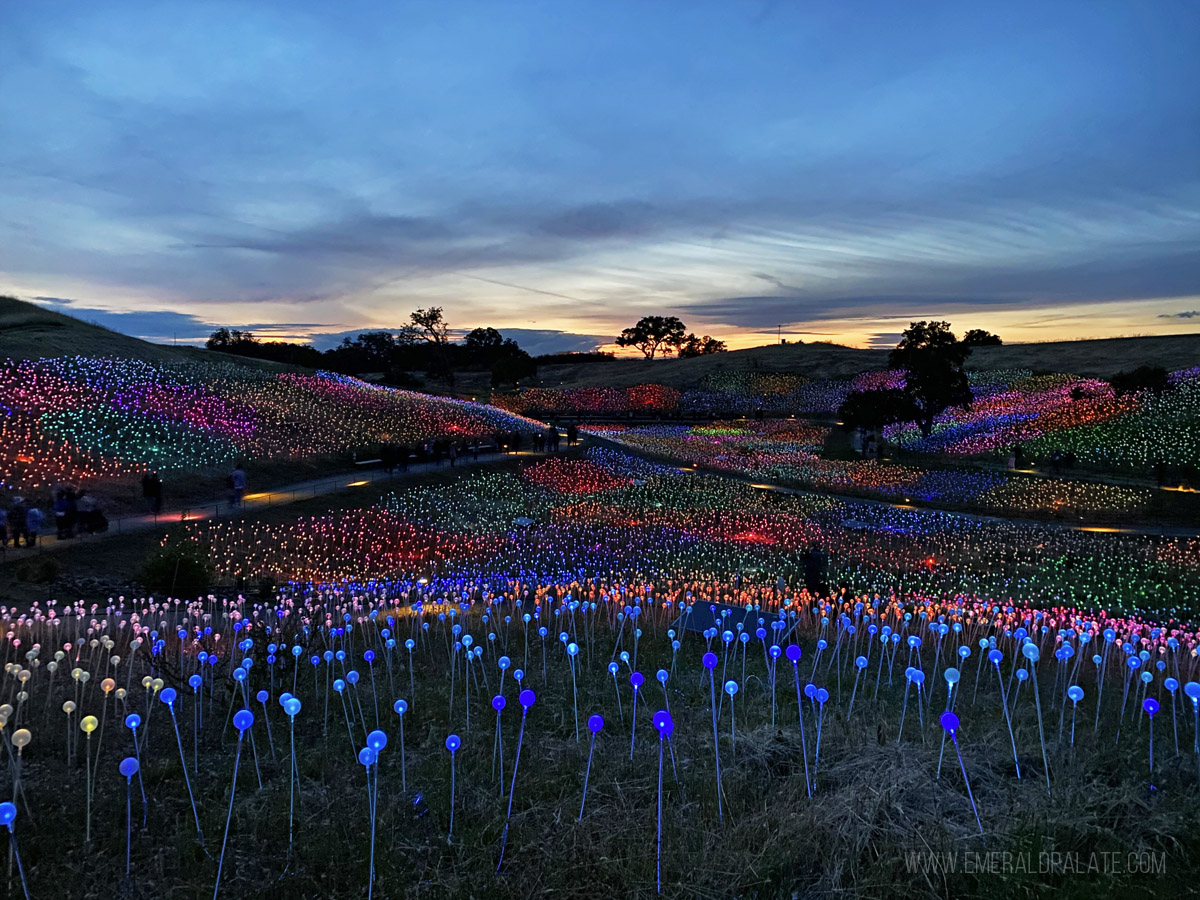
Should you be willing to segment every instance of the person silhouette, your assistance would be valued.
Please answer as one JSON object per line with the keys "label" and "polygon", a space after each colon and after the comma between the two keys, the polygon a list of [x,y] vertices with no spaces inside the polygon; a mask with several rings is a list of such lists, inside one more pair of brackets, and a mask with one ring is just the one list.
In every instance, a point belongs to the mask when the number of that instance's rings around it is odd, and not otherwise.
{"label": "person silhouette", "polygon": [[247,477],[243,467],[243,463],[239,459],[229,477],[229,485],[231,492],[231,501],[234,506],[239,506],[242,504],[246,489],[247,481]]}

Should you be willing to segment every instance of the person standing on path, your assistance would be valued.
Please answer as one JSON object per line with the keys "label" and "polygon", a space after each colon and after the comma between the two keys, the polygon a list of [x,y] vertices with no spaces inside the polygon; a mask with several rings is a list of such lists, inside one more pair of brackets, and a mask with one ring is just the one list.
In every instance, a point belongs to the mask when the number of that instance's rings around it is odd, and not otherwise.
{"label": "person standing on path", "polygon": [[163,485],[157,470],[151,470],[142,477],[142,485],[143,495],[152,513],[156,515],[161,511],[163,495]]}
{"label": "person standing on path", "polygon": [[68,524],[68,511],[69,505],[67,500],[65,491],[59,490],[53,503],[52,509],[55,520],[56,531],[58,540],[63,540],[67,538],[69,533]]}
{"label": "person standing on path", "polygon": [[247,481],[247,477],[240,459],[229,477],[229,484],[231,492],[231,503],[235,506],[241,506],[245,493]]}
{"label": "person standing on path", "polygon": [[77,500],[77,512],[80,531],[92,534],[96,532],[98,508],[94,497],[86,489],[80,491]]}
{"label": "person standing on path", "polygon": [[156,516],[161,512],[163,503],[163,483],[159,473],[156,469],[151,472],[152,485],[151,502],[152,510]]}
{"label": "person standing on path", "polygon": [[27,547],[32,547],[36,546],[37,538],[44,524],[44,515],[41,510],[36,507],[31,507],[26,511],[25,522],[25,538]]}
{"label": "person standing on path", "polygon": [[17,548],[21,546],[22,537],[26,534],[27,509],[23,497],[18,495],[14,499],[12,509],[9,516],[9,524],[12,535],[13,547]]}

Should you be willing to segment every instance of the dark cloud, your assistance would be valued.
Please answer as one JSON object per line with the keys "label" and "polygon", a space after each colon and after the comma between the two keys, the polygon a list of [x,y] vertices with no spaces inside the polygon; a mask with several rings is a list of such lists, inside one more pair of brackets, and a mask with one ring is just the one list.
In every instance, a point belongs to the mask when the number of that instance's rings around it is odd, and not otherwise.
{"label": "dark cloud", "polygon": [[195,249],[246,250],[300,257],[327,256],[348,254],[369,257],[392,256],[402,260],[412,246],[438,241],[446,241],[456,236],[446,223],[430,218],[370,215],[360,215],[291,231],[274,230],[269,233],[238,238],[217,239],[191,244]]}
{"label": "dark cloud", "polygon": [[868,349],[892,349],[899,343],[903,336],[903,332],[879,332],[871,335],[868,344]]}
{"label": "dark cloud", "polygon": [[82,306],[76,301],[62,298],[46,297],[34,297],[35,301],[78,319],[122,333],[147,340],[156,341],[176,339],[188,341],[203,337],[207,338],[214,326],[197,316],[168,310],[146,310],[118,312]]}
{"label": "dark cloud", "polygon": [[1178,319],[1185,319],[1200,318],[1200,310],[1191,310],[1169,314],[1160,314],[1157,318]]}
{"label": "dark cloud", "polygon": [[962,309],[995,310],[1022,307],[1026,301],[999,298],[963,297],[936,297],[920,295],[882,295],[826,296],[774,296],[770,295],[735,297],[683,307],[688,314],[702,315],[711,320],[740,327],[769,330],[773,322],[786,330],[798,323],[849,318],[916,318],[938,315],[939,310]]}
{"label": "dark cloud", "polygon": [[[31,300],[77,319],[149,341],[177,340],[191,342],[208,338],[215,329],[231,323],[216,323],[197,315],[161,309],[155,310],[115,311],[90,307],[83,301],[38,295]],[[267,339],[276,334],[303,335],[313,328],[321,327],[321,323],[304,322],[288,323],[238,322],[231,325],[239,330],[254,332]]]}
{"label": "dark cloud", "polygon": [[498,329],[505,338],[511,338],[524,350],[534,356],[550,353],[579,352],[589,352],[611,342],[614,337],[606,335],[582,334],[546,329],[502,328]]}
{"label": "dark cloud", "polygon": [[1011,292],[1015,295],[1069,301],[1114,300],[1200,296],[1200,232],[1196,240],[1186,247],[1175,243],[1130,245],[1108,254],[1089,255],[1079,260],[1067,260],[1055,265],[1031,265],[1020,268],[981,266],[956,280],[961,285],[971,284],[975,290],[994,292]]}
{"label": "dark cloud", "polygon": [[622,203],[595,204],[576,207],[548,218],[539,223],[538,230],[552,236],[578,240],[590,240],[604,238],[640,236],[659,229],[665,224],[654,206],[643,201],[627,201]]}
{"label": "dark cloud", "polygon": [[[889,265],[887,280],[900,290],[894,293],[834,294],[815,288],[772,295],[734,296],[692,303],[682,307],[686,312],[732,326],[749,328],[837,319],[866,318],[919,318],[955,310],[987,312],[1109,301],[1143,302],[1153,299],[1200,296],[1200,249],[1143,245],[1124,248],[1123,254],[1099,255],[1052,265],[1000,266],[987,264],[897,261]],[[860,275],[864,285],[880,279],[873,272]]]}
{"label": "dark cloud", "polygon": [[[199,316],[166,310],[118,312],[90,307],[76,300],[45,296],[31,298],[38,303],[81,320],[149,341],[164,341],[175,340],[192,343],[207,339],[215,329],[226,323],[210,322]],[[612,341],[612,336],[576,333],[550,329],[500,328],[501,334],[516,341],[530,355],[565,352],[588,352]],[[309,341],[318,351],[337,347],[345,337],[353,338],[366,331],[385,330],[364,327],[335,332],[315,331],[323,324],[310,322],[252,323],[233,323],[232,327],[255,333],[261,340],[284,340]]]}

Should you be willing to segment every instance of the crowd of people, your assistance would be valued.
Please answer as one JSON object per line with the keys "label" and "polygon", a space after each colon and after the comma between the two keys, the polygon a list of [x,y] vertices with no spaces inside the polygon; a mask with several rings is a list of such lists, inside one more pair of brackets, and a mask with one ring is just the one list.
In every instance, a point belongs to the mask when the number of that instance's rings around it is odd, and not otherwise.
{"label": "crowd of people", "polygon": [[[108,530],[108,518],[100,507],[100,501],[86,488],[63,485],[55,489],[49,515],[54,518],[54,535],[61,541],[87,534],[96,534]],[[18,493],[6,507],[0,504],[0,549],[8,548],[10,540],[13,547],[36,547],[40,535],[49,533],[47,514],[35,503],[30,502]]]}
{"label": "crowd of people", "polygon": [[[67,540],[86,534],[94,534],[107,531],[109,522],[97,498],[87,490],[64,484],[54,490],[49,515],[53,517],[55,534],[59,540]],[[0,549],[8,548],[10,540],[12,548],[34,548],[42,534],[48,534],[48,514],[35,503],[29,502],[21,495],[15,495],[7,507],[0,505]]]}
{"label": "crowd of people", "polygon": [[59,539],[69,539],[83,533],[92,534],[107,530],[107,518],[100,509],[95,497],[85,489],[77,490],[71,487],[64,487],[56,492],[52,507],[55,522],[56,534]]}
{"label": "crowd of people", "polygon": [[37,538],[44,524],[44,514],[35,506],[27,505],[22,496],[15,496],[8,511],[0,507],[0,546],[7,547],[10,535],[14,549],[21,546],[23,540],[26,547],[32,547],[36,545]]}
{"label": "crowd of people", "polygon": [[469,453],[476,461],[481,453],[494,449],[476,442],[444,440],[436,440],[411,445],[401,444],[384,444],[380,450],[380,457],[383,468],[390,474],[398,471],[407,472],[410,466],[431,463],[439,467],[446,462],[453,468],[459,458],[465,458]]}
{"label": "crowd of people", "polygon": [[[1040,461],[1049,469],[1051,474],[1057,476],[1073,469],[1077,462],[1076,454],[1070,450],[1063,452],[1055,450]],[[1018,444],[1008,451],[1006,459],[1006,465],[1008,469],[1022,470],[1039,465],[1039,460],[1028,457],[1023,447]]]}

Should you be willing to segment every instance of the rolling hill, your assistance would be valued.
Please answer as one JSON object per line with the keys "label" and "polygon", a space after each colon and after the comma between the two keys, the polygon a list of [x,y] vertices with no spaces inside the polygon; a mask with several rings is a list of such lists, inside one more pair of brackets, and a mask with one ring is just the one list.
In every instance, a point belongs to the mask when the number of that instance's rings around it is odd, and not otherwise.
{"label": "rolling hill", "polygon": [[[813,379],[848,378],[868,371],[886,368],[888,351],[858,349],[823,343],[797,343],[764,346],[691,359],[620,359],[610,362],[546,366],[539,368],[538,377],[523,384],[547,387],[626,387],[650,383],[682,389],[699,385],[706,376],[728,372],[790,373]],[[134,338],[13,297],[0,296],[0,358],[29,359],[70,355],[119,357],[154,362],[192,362],[215,359],[271,370],[289,370],[288,366],[211,352],[196,347],[160,345]],[[1174,370],[1200,365],[1200,334],[1018,344],[976,349],[968,364],[971,369],[1029,369],[1036,373],[1067,372],[1077,375],[1106,378],[1122,370],[1153,363]]]}
{"label": "rolling hill", "polygon": [[212,352],[199,347],[162,345],[135,338],[38,305],[7,296],[0,296],[0,359],[22,360],[68,356],[124,358],[148,362],[171,363],[208,361],[234,364],[271,371],[303,371],[297,368],[271,362]]}
{"label": "rolling hill", "polygon": [[[735,371],[796,374],[814,379],[850,378],[863,372],[887,367],[887,350],[866,350],[816,343],[765,346],[690,359],[620,359],[612,362],[551,366],[539,369],[539,385],[547,388],[600,387],[627,387],[648,383],[661,384],[680,389],[697,386],[706,376]],[[1029,369],[1037,373],[1064,372],[1103,379],[1123,370],[1151,364],[1174,370],[1200,365],[1200,334],[1003,345],[976,349],[967,366],[973,369]]]}
{"label": "rolling hill", "polygon": [[114,356],[156,362],[177,362],[196,358],[182,349],[150,343],[31,303],[0,295],[0,356],[16,360],[70,355],[89,356]]}

